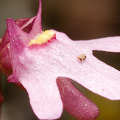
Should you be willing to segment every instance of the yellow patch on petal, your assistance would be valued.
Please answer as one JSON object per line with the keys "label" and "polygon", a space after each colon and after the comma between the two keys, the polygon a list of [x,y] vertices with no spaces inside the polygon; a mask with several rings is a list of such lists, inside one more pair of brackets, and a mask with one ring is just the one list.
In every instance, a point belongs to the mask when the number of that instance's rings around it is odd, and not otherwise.
{"label": "yellow patch on petal", "polygon": [[30,41],[29,46],[36,44],[39,44],[40,45],[47,42],[52,38],[54,37],[56,33],[54,31],[50,30],[48,30],[44,31],[42,34],[38,34],[35,38]]}

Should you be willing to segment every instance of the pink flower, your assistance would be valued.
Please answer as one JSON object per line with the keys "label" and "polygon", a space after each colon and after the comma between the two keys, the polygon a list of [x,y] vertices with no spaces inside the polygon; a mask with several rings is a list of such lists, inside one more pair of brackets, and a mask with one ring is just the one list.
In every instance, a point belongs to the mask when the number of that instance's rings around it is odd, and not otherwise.
{"label": "pink flower", "polygon": [[[21,83],[27,91],[30,99],[30,103],[35,113],[39,119],[56,119],[60,117],[62,113],[63,109],[63,104],[64,102],[64,108],[67,109],[65,99],[60,99],[65,95],[65,96],[70,94],[64,94],[63,90],[66,84],[58,81],[62,80],[57,78],[63,77],[70,78],[64,80],[66,81],[70,79],[74,80],[88,89],[100,95],[109,99],[116,100],[120,99],[120,95],[119,90],[120,86],[119,81],[120,72],[113,68],[100,61],[92,55],[92,50],[102,50],[116,52],[120,51],[119,37],[103,38],[104,39],[85,41],[73,41],[69,38],[63,33],[55,31],[54,30],[42,32],[41,19],[41,0],[40,1],[40,5],[37,16],[33,18],[29,19],[22,19],[15,22],[11,19],[7,19],[7,25],[8,27],[6,33],[3,38],[0,48],[1,52],[0,54],[1,60],[0,62],[2,71],[8,76],[8,82]],[[70,83],[69,88],[74,91],[81,96],[82,96]],[[92,102],[88,102],[86,98],[82,97],[90,104],[87,105],[93,106]],[[70,104],[76,106],[73,102],[68,100]],[[95,112],[94,119],[98,114],[98,109],[96,114]],[[71,109],[76,108],[74,107],[70,107]],[[93,112],[96,108],[94,106]],[[71,114],[75,114],[73,111]],[[12,66],[12,70],[10,73],[11,68]],[[76,100],[75,98],[71,100]],[[2,53],[6,53],[5,55]]]}
{"label": "pink flower", "polygon": [[[79,119],[85,120],[89,119],[93,120],[98,117],[99,113],[99,111],[96,105],[88,99],[73,86],[69,79],[65,78],[58,78],[57,80],[57,84],[59,88],[60,93],[62,98],[63,106],[65,110],[76,118]],[[12,71],[8,71],[8,69],[12,69],[11,66],[9,51],[10,46],[9,45],[9,39],[8,34],[6,31],[2,40],[1,49],[0,57],[1,56],[1,65],[3,69],[2,70],[7,76],[11,74]],[[15,22],[25,31],[28,32],[30,31],[33,24],[33,21],[35,18],[36,17],[29,19],[20,19]],[[21,86],[20,82],[16,81],[18,83],[16,84],[18,87],[22,87]],[[48,114],[46,111],[46,115],[45,118],[46,118]],[[2,57],[2,56],[6,55],[8,57]],[[9,66],[5,65],[8,64],[9,64]],[[64,89],[64,93],[63,91],[62,89]],[[38,111],[40,112],[43,110]],[[75,92],[77,94],[74,94]],[[34,111],[35,113],[37,112],[35,111]],[[72,92],[73,94],[71,94]],[[67,101],[67,105],[66,103]],[[67,86],[69,87],[66,87]],[[73,92],[74,90],[74,93]]]}

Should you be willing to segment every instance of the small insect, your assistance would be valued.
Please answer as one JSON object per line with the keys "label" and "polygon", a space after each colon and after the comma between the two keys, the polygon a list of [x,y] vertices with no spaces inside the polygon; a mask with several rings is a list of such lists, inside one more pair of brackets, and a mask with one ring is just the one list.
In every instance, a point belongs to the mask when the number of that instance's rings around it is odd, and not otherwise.
{"label": "small insect", "polygon": [[82,54],[76,57],[82,62],[86,59],[86,55],[84,54]]}
{"label": "small insect", "polygon": [[50,30],[45,30],[47,31],[42,32],[42,34],[38,34],[34,39],[30,41],[29,46],[36,44],[39,44],[40,45],[47,42],[53,38],[54,36],[55,38],[56,33],[54,31]]}

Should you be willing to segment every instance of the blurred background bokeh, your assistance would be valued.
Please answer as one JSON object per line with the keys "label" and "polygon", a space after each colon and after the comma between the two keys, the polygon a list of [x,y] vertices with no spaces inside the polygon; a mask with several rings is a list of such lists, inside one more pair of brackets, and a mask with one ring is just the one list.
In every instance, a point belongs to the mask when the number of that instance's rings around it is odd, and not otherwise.
{"label": "blurred background bokeh", "polygon": [[[75,40],[85,40],[98,38],[112,36],[120,36],[120,1],[118,0],[42,0],[42,4],[43,8],[42,13],[42,21],[43,29],[53,29],[64,32],[72,39]],[[1,120],[38,120],[35,116],[29,104],[28,99],[27,93],[25,91],[21,90],[11,83],[8,83],[4,75],[2,75],[2,88],[3,94],[5,98],[5,101],[2,107],[2,111]],[[15,20],[21,18],[32,17],[36,15],[38,8],[38,0],[0,0],[0,37],[1,39],[3,35],[6,28],[6,19],[8,18],[12,18]],[[106,99],[87,90],[81,86],[76,83],[75,83],[78,88],[90,99],[99,107],[100,111],[100,115],[98,119],[96,120],[120,120],[120,101],[113,101]],[[114,53],[100,52],[94,51],[94,55],[101,60],[114,67],[119,70],[120,70],[120,54],[116,53],[112,54]],[[65,112],[59,120],[76,120],[76,119],[72,117],[67,113]]]}

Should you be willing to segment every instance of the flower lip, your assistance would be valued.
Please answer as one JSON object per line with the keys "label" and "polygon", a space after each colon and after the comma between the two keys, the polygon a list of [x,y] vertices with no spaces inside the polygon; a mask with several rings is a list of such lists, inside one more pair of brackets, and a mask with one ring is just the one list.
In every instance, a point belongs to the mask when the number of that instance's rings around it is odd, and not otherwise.
{"label": "flower lip", "polygon": [[42,32],[42,34],[38,34],[35,38],[30,41],[29,46],[37,44],[40,45],[49,41],[56,36],[56,35],[55,31],[49,30],[45,30],[47,31]]}

